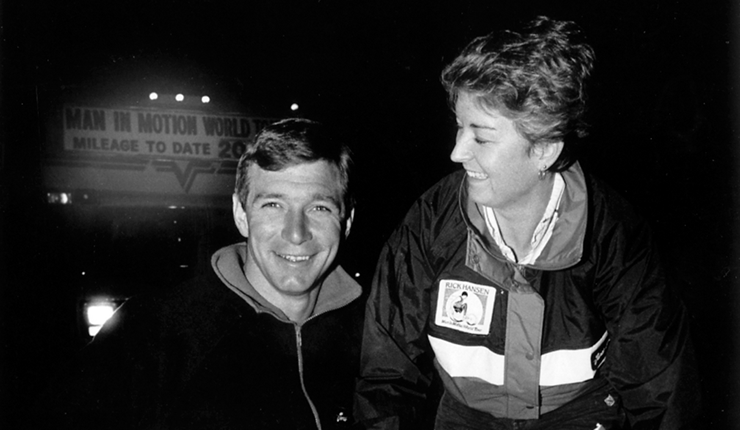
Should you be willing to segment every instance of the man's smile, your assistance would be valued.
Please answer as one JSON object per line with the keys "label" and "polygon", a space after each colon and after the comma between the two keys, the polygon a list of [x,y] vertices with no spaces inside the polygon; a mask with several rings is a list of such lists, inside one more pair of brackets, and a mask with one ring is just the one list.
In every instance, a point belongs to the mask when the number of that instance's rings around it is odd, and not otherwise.
{"label": "man's smile", "polygon": [[309,260],[310,256],[304,255],[298,255],[282,254],[276,253],[277,256],[288,261],[293,263],[307,261]]}

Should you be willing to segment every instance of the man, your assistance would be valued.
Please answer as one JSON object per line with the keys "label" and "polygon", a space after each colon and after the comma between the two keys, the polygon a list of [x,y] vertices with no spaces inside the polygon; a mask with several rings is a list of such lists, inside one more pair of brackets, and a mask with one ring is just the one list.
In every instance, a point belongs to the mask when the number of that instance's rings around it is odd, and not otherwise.
{"label": "man", "polygon": [[350,231],[353,215],[350,176],[351,159],[347,148],[332,138],[320,124],[308,120],[288,119],[264,128],[239,162],[233,204],[235,225],[247,241],[221,249],[212,256],[210,273],[167,293],[128,300],[83,351],[75,366],[57,383],[44,403],[50,411],[45,422],[55,428],[218,429],[246,428],[267,429],[333,429],[349,425],[362,313],[357,304],[362,288],[334,262],[341,243]]}

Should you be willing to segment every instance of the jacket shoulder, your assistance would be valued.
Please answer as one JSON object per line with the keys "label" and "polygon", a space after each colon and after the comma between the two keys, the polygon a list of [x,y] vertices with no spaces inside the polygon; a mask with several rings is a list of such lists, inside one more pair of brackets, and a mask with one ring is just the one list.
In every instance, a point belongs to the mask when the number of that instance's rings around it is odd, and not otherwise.
{"label": "jacket shoulder", "polygon": [[627,230],[637,228],[641,229],[647,227],[647,223],[645,218],[638,208],[632,204],[629,200],[607,183],[591,174],[586,174],[586,181],[589,197],[589,224],[605,227],[613,227]]}
{"label": "jacket shoulder", "polygon": [[449,174],[441,179],[422,194],[416,202],[423,202],[433,207],[445,207],[451,202],[457,202],[459,197],[459,191],[465,172],[464,170],[458,170]]}
{"label": "jacket shoulder", "polygon": [[443,178],[423,193],[413,204],[406,214],[401,227],[406,226],[413,228],[423,227],[425,228],[434,229],[434,225],[429,223],[437,224],[447,221],[455,215],[459,213],[459,192],[464,171],[457,171]]}

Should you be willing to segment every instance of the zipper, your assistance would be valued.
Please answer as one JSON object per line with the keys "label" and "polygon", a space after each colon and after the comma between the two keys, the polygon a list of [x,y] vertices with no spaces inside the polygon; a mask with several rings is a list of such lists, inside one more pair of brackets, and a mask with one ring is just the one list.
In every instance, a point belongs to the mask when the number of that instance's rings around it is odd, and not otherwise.
{"label": "zipper", "polygon": [[311,400],[306,389],[304,381],[304,374],[302,348],[302,339],[301,326],[294,324],[296,336],[297,352],[298,363],[299,377],[302,390],[305,397],[313,413],[317,429],[322,430],[321,424],[318,412],[314,404]]}

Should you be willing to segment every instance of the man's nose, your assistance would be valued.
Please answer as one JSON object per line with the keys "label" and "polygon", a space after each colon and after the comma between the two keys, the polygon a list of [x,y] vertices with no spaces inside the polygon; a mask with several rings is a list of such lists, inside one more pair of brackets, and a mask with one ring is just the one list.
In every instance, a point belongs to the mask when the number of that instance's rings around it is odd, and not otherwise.
{"label": "man's nose", "polygon": [[462,163],[470,159],[470,152],[469,147],[471,138],[462,131],[458,131],[456,138],[455,145],[450,155],[450,158],[453,162]]}
{"label": "man's nose", "polygon": [[284,239],[294,244],[300,244],[312,238],[310,231],[309,224],[308,226],[309,221],[306,216],[302,211],[290,211],[286,216],[285,223],[282,234]]}

